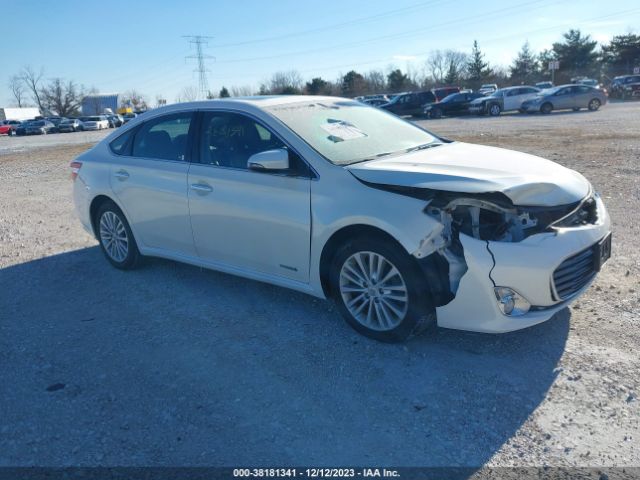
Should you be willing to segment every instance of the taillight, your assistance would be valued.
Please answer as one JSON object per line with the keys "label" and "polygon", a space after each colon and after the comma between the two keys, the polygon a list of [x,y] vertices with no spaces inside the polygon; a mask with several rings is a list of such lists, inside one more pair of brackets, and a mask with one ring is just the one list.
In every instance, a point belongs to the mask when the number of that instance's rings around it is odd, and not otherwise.
{"label": "taillight", "polygon": [[82,166],[82,162],[74,161],[70,163],[71,171],[71,179],[75,181]]}

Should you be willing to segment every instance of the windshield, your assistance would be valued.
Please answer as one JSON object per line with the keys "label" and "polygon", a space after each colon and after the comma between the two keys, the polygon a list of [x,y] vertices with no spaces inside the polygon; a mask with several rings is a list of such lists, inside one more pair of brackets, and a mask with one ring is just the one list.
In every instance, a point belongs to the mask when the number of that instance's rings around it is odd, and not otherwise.
{"label": "windshield", "polygon": [[94,117],[90,117],[89,116],[88,121],[100,121],[101,119],[100,117],[92,116]]}
{"label": "windshield", "polygon": [[289,104],[274,105],[265,109],[285,124],[320,154],[333,164],[346,165],[417,148],[432,143],[436,144],[440,143],[434,136],[414,125],[386,112],[355,101],[347,100],[326,100],[322,101],[306,101]]}

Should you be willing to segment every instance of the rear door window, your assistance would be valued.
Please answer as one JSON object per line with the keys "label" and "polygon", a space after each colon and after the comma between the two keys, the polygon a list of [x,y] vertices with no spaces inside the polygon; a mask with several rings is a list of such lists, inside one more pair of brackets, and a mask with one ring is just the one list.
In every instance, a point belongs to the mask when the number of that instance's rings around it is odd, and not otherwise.
{"label": "rear door window", "polygon": [[132,149],[132,155],[136,157],[178,161],[183,161],[187,160],[188,154],[188,140],[193,114],[189,112],[168,115],[147,121],[138,129],[133,140]]}

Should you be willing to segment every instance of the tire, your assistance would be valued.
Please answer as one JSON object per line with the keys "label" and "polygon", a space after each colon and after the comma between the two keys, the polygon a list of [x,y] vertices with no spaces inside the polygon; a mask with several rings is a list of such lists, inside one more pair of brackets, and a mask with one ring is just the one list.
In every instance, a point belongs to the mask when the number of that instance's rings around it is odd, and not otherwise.
{"label": "tire", "polygon": [[595,98],[591,100],[588,105],[588,110],[591,111],[596,111],[600,108],[601,104],[600,100],[596,98]]}
{"label": "tire", "polygon": [[489,115],[494,116],[499,116],[501,112],[501,108],[499,104],[495,103],[488,105],[488,111]]}
{"label": "tire", "polygon": [[541,113],[546,114],[550,114],[553,109],[552,103],[546,102],[540,108]]}
{"label": "tire", "polygon": [[[340,312],[350,326],[359,333],[376,340],[389,343],[402,342],[412,336],[423,332],[436,324],[436,315],[428,286],[424,275],[415,261],[399,246],[388,240],[365,237],[352,239],[338,250],[332,260],[329,273],[332,296]],[[371,284],[378,281],[382,277],[387,279],[380,286]],[[369,275],[374,269],[379,275]]]}
{"label": "tire", "polygon": [[[136,268],[139,264],[141,257],[131,229],[124,215],[114,202],[109,201],[104,203],[99,209],[94,222],[98,239],[103,253],[109,262],[118,269],[127,270]],[[118,237],[116,241],[109,241],[117,231]]]}
{"label": "tire", "polygon": [[430,114],[430,118],[434,119],[438,119],[442,118],[442,110],[439,108],[435,108],[437,109],[433,109]]}

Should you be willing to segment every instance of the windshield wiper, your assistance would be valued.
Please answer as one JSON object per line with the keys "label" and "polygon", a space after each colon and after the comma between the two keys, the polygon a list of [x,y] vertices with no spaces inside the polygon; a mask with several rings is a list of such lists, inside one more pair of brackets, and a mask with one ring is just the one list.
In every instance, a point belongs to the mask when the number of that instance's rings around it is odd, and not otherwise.
{"label": "windshield wiper", "polygon": [[407,153],[415,151],[424,150],[430,148],[437,147],[443,145],[442,143],[432,142],[433,143],[429,143],[406,149],[405,152]]}

